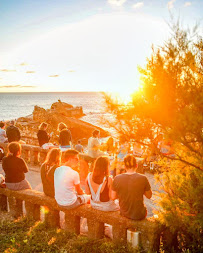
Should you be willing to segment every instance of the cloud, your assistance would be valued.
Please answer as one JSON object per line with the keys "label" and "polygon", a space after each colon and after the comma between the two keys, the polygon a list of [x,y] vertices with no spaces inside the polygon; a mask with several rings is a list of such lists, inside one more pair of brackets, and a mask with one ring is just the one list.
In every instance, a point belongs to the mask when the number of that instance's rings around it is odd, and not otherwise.
{"label": "cloud", "polygon": [[28,64],[24,62],[20,64],[18,65],[20,66],[27,66]]}
{"label": "cloud", "polygon": [[70,70],[67,72],[75,72],[75,70]]}
{"label": "cloud", "polygon": [[33,86],[29,85],[31,86],[17,85],[3,85],[5,86],[0,86],[0,88],[34,88],[37,86]]}
{"label": "cloud", "polygon": [[35,71],[26,71],[26,73],[35,73]]}
{"label": "cloud", "polygon": [[121,6],[127,1],[125,0],[108,0],[108,3],[111,5],[120,7]]}
{"label": "cloud", "polygon": [[192,6],[190,5],[193,3],[189,2],[185,2],[184,7]]}
{"label": "cloud", "polygon": [[139,2],[135,3],[132,7],[133,9],[137,9],[142,7],[144,4],[143,2]]}
{"label": "cloud", "polygon": [[49,77],[59,77],[59,75],[49,75]]}
{"label": "cloud", "polygon": [[167,5],[168,7],[168,9],[170,9],[174,8],[174,4],[176,0],[172,0],[170,1],[169,1]]}
{"label": "cloud", "polygon": [[16,70],[3,69],[0,70],[2,72],[16,72]]}

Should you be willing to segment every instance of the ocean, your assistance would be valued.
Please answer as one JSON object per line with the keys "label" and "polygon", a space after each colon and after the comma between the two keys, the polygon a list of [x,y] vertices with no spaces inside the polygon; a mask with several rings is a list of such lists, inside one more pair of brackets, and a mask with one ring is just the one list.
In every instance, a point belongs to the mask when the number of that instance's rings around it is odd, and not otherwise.
{"label": "ocean", "polygon": [[0,93],[0,120],[8,120],[15,119],[32,114],[35,104],[46,109],[50,108],[51,104],[58,101],[59,98],[63,102],[69,103],[74,106],[83,106],[83,111],[86,115],[80,119],[95,125],[100,126],[100,118],[106,115],[105,108],[105,100],[103,94],[98,92],[50,92],[48,93]]}

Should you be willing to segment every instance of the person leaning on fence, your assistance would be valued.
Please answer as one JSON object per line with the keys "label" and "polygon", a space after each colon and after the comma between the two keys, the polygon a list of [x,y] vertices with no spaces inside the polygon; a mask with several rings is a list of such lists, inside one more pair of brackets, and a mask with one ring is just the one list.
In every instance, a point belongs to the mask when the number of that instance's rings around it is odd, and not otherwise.
{"label": "person leaning on fence", "polygon": [[97,158],[94,164],[93,172],[88,174],[86,181],[86,184],[85,191],[87,194],[91,194],[90,205],[91,203],[92,208],[99,210],[106,211],[114,211],[119,210],[119,207],[111,198],[112,179],[109,175],[109,169],[110,163],[109,158],[105,156],[100,156],[102,157]]}
{"label": "person leaning on fence", "polygon": [[45,194],[46,195],[54,198],[55,194],[54,185],[54,173],[57,167],[59,167],[61,162],[61,150],[57,148],[54,148],[50,149],[47,155],[45,162],[42,164],[41,169],[41,178],[43,187],[43,191]]}
{"label": "person leaning on fence", "polygon": [[17,142],[11,142],[8,146],[8,155],[2,159],[2,167],[5,173],[5,181],[7,188],[11,189],[12,190],[16,190],[31,189],[31,185],[30,184],[25,178],[25,173],[29,172],[28,171],[28,168],[24,160],[20,157],[21,153],[21,145]]}
{"label": "person leaning on fence", "polygon": [[116,176],[114,179],[112,187],[112,199],[119,199],[120,210],[120,214],[130,219],[137,220],[144,219],[147,215],[147,210],[144,205],[143,198],[144,194],[149,200],[151,198],[152,194],[151,188],[148,180],[146,176],[138,173],[136,173],[137,164],[134,156],[129,154],[124,159],[124,164],[127,172]]}
{"label": "person leaning on fence", "polygon": [[21,135],[18,127],[15,126],[15,121],[13,120],[10,121],[10,127],[9,125],[6,129],[6,133],[8,140],[9,143],[14,142],[19,142],[21,138]]}
{"label": "person leaning on fence", "polygon": [[46,130],[47,130],[48,124],[44,122],[42,122],[39,127],[39,129],[37,133],[38,140],[40,148],[41,147],[43,147],[43,145],[49,143],[50,136],[49,135]]}
{"label": "person leaning on fence", "polygon": [[72,138],[70,130],[68,129],[66,124],[62,122],[58,124],[59,138],[59,145],[61,150],[64,151],[67,149],[70,149],[72,144],[71,145],[72,139]]}
{"label": "person leaning on fence", "polygon": [[68,209],[72,209],[77,207],[88,202],[90,198],[90,196],[86,195],[82,189],[80,183],[80,179],[78,171],[79,163],[78,151],[71,149],[64,151],[64,164],[56,169],[54,175],[54,179],[55,197],[57,204],[62,207]]}

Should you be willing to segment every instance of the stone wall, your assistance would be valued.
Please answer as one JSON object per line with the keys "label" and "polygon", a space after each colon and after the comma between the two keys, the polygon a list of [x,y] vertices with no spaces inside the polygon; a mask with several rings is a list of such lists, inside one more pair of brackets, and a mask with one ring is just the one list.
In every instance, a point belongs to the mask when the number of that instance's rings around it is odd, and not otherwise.
{"label": "stone wall", "polygon": [[114,212],[105,212],[93,209],[89,204],[83,205],[71,210],[67,210],[58,206],[54,199],[44,195],[44,193],[33,190],[28,190],[14,191],[4,188],[0,188],[0,211],[6,211],[10,210],[10,213],[15,217],[23,215],[23,203],[24,201],[26,211],[24,215],[34,218],[36,220],[40,220],[40,207],[45,205],[47,212],[46,210],[45,221],[52,227],[60,227],[59,211],[63,211],[65,214],[65,229],[80,235],[80,217],[87,218],[88,230],[88,238],[98,239],[104,237],[104,224],[106,223],[112,225],[113,233],[113,238],[114,242],[127,241],[127,229],[132,229],[140,232],[140,245],[146,252],[154,252],[159,250],[160,236],[162,229],[158,222],[155,218],[149,218],[139,221],[134,221],[121,216],[118,211]]}

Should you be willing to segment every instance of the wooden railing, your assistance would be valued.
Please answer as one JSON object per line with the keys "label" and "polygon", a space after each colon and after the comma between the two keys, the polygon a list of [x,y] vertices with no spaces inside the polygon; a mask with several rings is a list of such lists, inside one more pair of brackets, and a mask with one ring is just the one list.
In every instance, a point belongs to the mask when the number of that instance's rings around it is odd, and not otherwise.
{"label": "wooden railing", "polygon": [[33,190],[29,190],[13,191],[6,188],[0,188],[0,211],[6,211],[10,210],[10,212],[15,218],[23,214],[23,201],[25,204],[25,211],[24,215],[31,217],[36,220],[40,220],[40,207],[42,206],[46,207],[45,221],[52,227],[60,227],[59,211],[63,211],[65,214],[65,229],[80,235],[80,217],[87,218],[88,232],[88,237],[96,239],[102,238],[104,235],[104,224],[106,223],[112,225],[113,235],[113,240],[117,242],[122,240],[126,242],[127,236],[127,229],[134,229],[140,233],[140,243],[144,250],[148,252],[158,252],[160,239],[161,227],[158,222],[154,217],[149,218],[139,221],[134,221],[121,216],[118,212],[106,212],[93,209],[89,204],[86,204],[71,210],[67,210],[58,206],[55,199],[44,195],[44,193]]}

